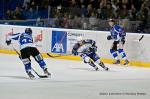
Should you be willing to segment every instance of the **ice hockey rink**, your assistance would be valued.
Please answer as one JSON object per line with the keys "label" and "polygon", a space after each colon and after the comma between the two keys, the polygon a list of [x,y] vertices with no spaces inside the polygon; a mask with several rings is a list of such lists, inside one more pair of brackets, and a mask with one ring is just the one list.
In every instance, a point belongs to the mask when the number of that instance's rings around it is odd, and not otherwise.
{"label": "ice hockey rink", "polygon": [[[26,74],[22,63],[19,59],[17,55],[12,55],[0,54],[0,99],[150,99],[150,69],[148,68],[132,67],[127,66],[115,65],[106,64],[110,69],[110,71],[104,71],[101,67],[99,71],[94,71],[94,69],[81,61],[61,60],[63,59],[47,58],[45,60],[46,62],[50,72],[52,73],[52,77],[51,78],[39,79],[38,77],[34,80],[30,80]],[[32,59],[32,65],[35,70],[40,74],[42,74],[42,71],[36,62]]]}

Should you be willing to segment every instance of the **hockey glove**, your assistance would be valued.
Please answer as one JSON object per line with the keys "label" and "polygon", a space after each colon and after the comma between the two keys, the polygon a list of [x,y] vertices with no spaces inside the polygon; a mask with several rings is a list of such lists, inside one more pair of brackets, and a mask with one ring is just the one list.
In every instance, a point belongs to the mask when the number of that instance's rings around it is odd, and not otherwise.
{"label": "hockey glove", "polygon": [[89,48],[90,52],[96,52],[97,50],[97,46],[93,46],[95,47],[91,47]]}
{"label": "hockey glove", "polygon": [[96,42],[94,41],[92,41],[92,46],[96,46]]}
{"label": "hockey glove", "polygon": [[125,39],[124,36],[121,40],[122,44],[125,44]]}
{"label": "hockey glove", "polygon": [[78,52],[76,50],[72,50],[72,54],[76,56],[78,55]]}
{"label": "hockey glove", "polygon": [[107,40],[111,40],[112,39],[111,35],[108,35],[107,38]]}
{"label": "hockey glove", "polygon": [[11,40],[6,40],[6,44],[9,46],[11,44]]}

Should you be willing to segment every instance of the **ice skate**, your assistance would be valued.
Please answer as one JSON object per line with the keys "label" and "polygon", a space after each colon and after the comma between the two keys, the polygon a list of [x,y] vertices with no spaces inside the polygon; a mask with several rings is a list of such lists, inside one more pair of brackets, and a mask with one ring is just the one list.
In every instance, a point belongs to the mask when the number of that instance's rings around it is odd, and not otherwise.
{"label": "ice skate", "polygon": [[113,64],[120,64],[120,60],[116,60]]}
{"label": "ice skate", "polygon": [[122,65],[128,65],[129,63],[129,61],[127,60],[124,61],[126,62]]}
{"label": "ice skate", "polygon": [[28,73],[27,71],[27,75],[28,75],[30,79],[34,79],[35,77],[31,72],[30,70]]}
{"label": "ice skate", "polygon": [[43,71],[44,71],[44,74],[48,75],[46,76],[51,76],[51,73],[49,73],[46,67]]}
{"label": "ice skate", "polygon": [[94,68],[97,72],[99,68],[96,66]]}
{"label": "ice skate", "polygon": [[89,65],[93,67],[95,67],[93,68],[97,71],[99,68],[95,65],[93,61],[88,62]]}
{"label": "ice skate", "polygon": [[107,71],[109,70],[109,68],[105,66],[103,62],[100,62],[99,65],[104,69]]}
{"label": "ice skate", "polygon": [[104,67],[104,68],[107,72],[109,69],[108,67]]}

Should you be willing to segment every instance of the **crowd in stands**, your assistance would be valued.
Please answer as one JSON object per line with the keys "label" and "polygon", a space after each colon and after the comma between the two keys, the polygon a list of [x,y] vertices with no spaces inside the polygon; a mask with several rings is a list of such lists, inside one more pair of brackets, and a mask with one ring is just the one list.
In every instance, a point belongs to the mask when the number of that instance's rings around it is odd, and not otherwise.
{"label": "crowd in stands", "polygon": [[[77,23],[81,21],[81,18],[85,18],[82,21],[87,21],[86,18],[88,18],[88,23],[89,22],[91,26],[95,26],[97,24],[97,20],[106,20],[109,18],[122,19],[126,19],[130,21],[142,21],[141,25],[138,27],[146,27],[150,21],[150,1],[148,0],[6,0],[0,1],[1,7],[3,3],[4,9],[4,10],[0,12],[4,12],[3,17],[0,17],[0,19],[11,20],[20,20],[33,19],[42,18],[40,19],[49,18],[54,18],[55,20],[55,27],[71,28],[72,21],[74,21],[73,24],[75,24],[76,22],[77,27],[82,27]],[[86,27],[87,24],[83,24],[83,27]],[[68,20],[72,20],[71,22]]]}

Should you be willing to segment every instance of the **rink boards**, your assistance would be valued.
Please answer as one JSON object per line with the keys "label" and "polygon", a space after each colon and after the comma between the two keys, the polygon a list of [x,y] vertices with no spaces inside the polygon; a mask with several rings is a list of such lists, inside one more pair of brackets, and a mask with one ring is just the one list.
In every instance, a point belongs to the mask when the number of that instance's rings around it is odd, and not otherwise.
{"label": "rink boards", "polygon": [[[100,56],[103,62],[104,61],[106,63],[111,63],[113,62],[111,54],[109,52],[112,42],[107,40],[107,35],[109,35],[109,32],[107,31],[95,31],[85,30],[65,29],[48,28],[38,27],[31,27],[33,31],[33,38],[37,41],[36,44],[37,48],[43,53],[53,53],[53,55],[60,54],[70,54],[73,46],[76,42],[78,37],[81,36],[85,39],[91,39],[95,40],[98,47],[98,52],[97,52]],[[124,47],[125,51],[127,54],[127,56],[130,61],[130,66],[135,66],[150,67],[150,46],[147,45],[149,45],[150,35],[146,34],[127,33],[126,42],[125,46]],[[25,26],[4,25],[0,25],[0,41],[1,39],[0,46],[0,53],[13,54],[15,54],[15,52],[11,50],[13,50],[12,46],[7,46],[5,42],[6,38],[6,34],[11,33],[17,33],[24,32]],[[76,60],[80,60],[80,58],[75,56],[67,55],[68,56],[54,57],[56,58],[67,59]],[[15,42],[12,42],[14,47],[18,50],[19,50],[19,48],[17,42],[13,41]],[[49,57],[46,54],[43,54],[44,58]],[[142,36],[142,40],[141,38]]]}

